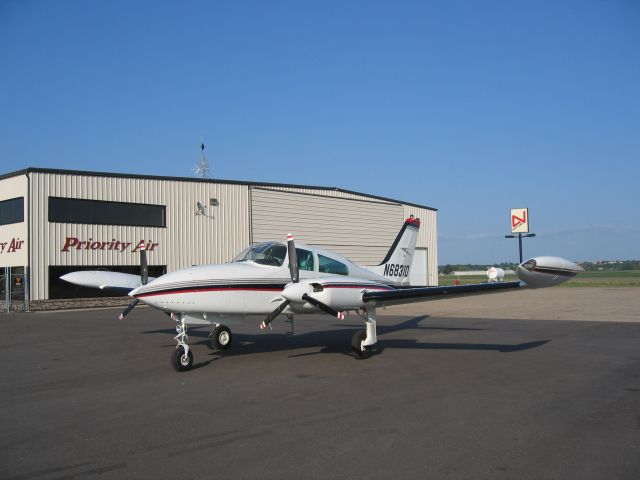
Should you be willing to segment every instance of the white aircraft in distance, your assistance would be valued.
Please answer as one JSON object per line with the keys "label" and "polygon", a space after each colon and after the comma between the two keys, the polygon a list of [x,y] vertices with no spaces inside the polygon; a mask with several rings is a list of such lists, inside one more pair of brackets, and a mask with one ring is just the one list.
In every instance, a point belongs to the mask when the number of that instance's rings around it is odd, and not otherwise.
{"label": "white aircraft in distance", "polygon": [[227,325],[245,319],[247,315],[265,315],[259,327],[264,330],[280,313],[291,315],[322,311],[340,319],[349,311],[356,311],[364,320],[366,329],[355,332],[350,344],[357,358],[369,358],[376,343],[376,308],[445,297],[449,298],[505,291],[526,287],[537,288],[558,285],[584,270],[576,263],[557,257],[538,257],[522,263],[517,270],[520,281],[434,287],[409,287],[408,278],[420,223],[412,216],[406,220],[383,261],[376,266],[359,266],[338,254],[313,246],[295,244],[290,233],[286,243],[276,241],[253,244],[228,263],[192,267],[168,273],[155,279],[148,278],[146,252],[141,250],[141,276],[101,271],[77,271],[60,277],[71,283],[90,287],[127,289],[134,300],[121,314],[122,319],[137,303],[142,302],[168,314],[177,322],[177,345],[171,359],[172,366],[179,371],[189,370],[193,363],[193,355],[188,343],[187,330],[188,325],[211,325],[210,348],[225,350],[231,345],[232,335]]}

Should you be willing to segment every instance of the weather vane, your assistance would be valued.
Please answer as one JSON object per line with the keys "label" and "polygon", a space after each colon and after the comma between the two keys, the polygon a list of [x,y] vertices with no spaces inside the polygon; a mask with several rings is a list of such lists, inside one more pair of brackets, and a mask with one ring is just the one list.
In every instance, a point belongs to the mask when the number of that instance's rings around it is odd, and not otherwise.
{"label": "weather vane", "polygon": [[192,169],[197,177],[202,178],[209,178],[209,166],[208,161],[204,153],[205,146],[201,137],[200,147],[201,151],[200,159],[198,165]]}

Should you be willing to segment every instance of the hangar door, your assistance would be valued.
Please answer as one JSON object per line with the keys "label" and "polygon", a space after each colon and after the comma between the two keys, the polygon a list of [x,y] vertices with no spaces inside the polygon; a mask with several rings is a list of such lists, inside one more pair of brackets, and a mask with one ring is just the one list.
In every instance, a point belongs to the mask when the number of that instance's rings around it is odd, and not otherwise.
{"label": "hangar door", "polygon": [[388,202],[383,203],[363,200],[359,200],[304,193],[290,192],[254,187],[251,190],[251,243],[272,240],[286,240],[287,233],[293,233],[296,241],[332,250],[361,265],[380,264],[404,222],[402,205]]}
{"label": "hangar door", "polygon": [[428,286],[428,274],[427,261],[428,257],[426,248],[415,248],[414,255],[410,271],[409,280],[411,286]]}

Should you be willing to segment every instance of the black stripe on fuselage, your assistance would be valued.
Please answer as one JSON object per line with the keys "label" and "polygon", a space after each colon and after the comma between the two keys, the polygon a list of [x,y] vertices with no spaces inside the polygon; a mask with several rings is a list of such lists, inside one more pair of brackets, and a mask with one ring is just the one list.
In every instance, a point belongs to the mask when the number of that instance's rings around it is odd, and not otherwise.
{"label": "black stripe on fuselage", "polygon": [[410,226],[419,229],[419,224],[406,220],[402,227],[400,231],[396,237],[391,247],[387,253],[385,257],[379,265],[383,265],[388,263],[397,246],[399,242],[406,230]]}
{"label": "black stripe on fuselage", "polygon": [[217,284],[197,285],[174,288],[168,288],[164,290],[156,290],[140,293],[134,296],[137,298],[141,297],[172,294],[185,293],[198,293],[210,291],[268,291],[281,292],[284,288],[286,284],[272,284],[257,283],[253,284]]}

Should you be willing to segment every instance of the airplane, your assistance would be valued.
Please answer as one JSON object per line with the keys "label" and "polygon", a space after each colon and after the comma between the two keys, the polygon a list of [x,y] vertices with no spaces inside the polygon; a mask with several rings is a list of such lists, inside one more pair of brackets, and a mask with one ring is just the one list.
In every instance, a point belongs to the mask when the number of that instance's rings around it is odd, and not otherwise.
{"label": "airplane", "polygon": [[584,270],[574,262],[558,257],[544,256],[527,260],[517,267],[518,281],[483,283],[464,285],[415,287],[409,286],[409,274],[421,220],[410,215],[405,221],[384,259],[379,265],[359,266],[339,254],[314,246],[295,243],[293,236],[289,234],[286,242],[268,241],[249,246],[228,263],[195,266],[171,272],[156,278],[148,278],[147,253],[143,248],[140,253],[141,275],[102,271],[79,271],[66,274],[59,278],[74,284],[103,289],[107,288],[127,291],[134,301],[119,315],[121,320],[140,302],[162,311],[177,322],[176,348],[171,357],[171,364],[176,371],[187,371],[193,366],[193,354],[188,343],[188,326],[211,326],[209,347],[218,350],[227,350],[232,342],[232,332],[227,326],[245,320],[248,315],[266,315],[258,327],[264,331],[279,314],[289,315],[324,312],[343,320],[346,312],[356,312],[364,321],[365,329],[355,332],[351,341],[351,347],[357,359],[369,358],[377,341],[376,308],[440,298],[450,298],[508,291],[520,288],[542,288],[561,284]]}

